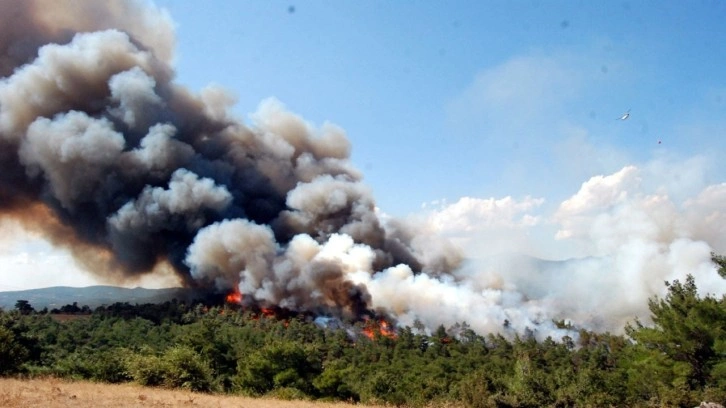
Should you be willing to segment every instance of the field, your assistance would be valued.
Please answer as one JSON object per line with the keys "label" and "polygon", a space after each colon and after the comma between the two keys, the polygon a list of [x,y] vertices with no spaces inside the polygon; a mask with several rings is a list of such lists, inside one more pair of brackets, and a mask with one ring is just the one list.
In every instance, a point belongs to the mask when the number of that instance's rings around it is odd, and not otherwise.
{"label": "field", "polygon": [[9,408],[30,408],[34,407],[53,408],[91,408],[104,407],[125,408],[148,407],[199,407],[224,408],[375,408],[370,406],[300,401],[291,401],[193,393],[186,391],[143,387],[135,384],[104,384],[88,382],[72,382],[55,379],[37,379],[23,380],[8,378],[0,378],[0,407]]}

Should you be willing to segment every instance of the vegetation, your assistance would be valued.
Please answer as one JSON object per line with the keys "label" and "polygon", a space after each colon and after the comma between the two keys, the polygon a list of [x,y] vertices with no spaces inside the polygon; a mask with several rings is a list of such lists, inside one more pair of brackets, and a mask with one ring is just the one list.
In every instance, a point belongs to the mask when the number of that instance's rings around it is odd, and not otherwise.
{"label": "vegetation", "polygon": [[[692,275],[683,281],[666,282],[667,295],[649,300],[652,322],[649,326],[637,321],[625,328],[625,336],[581,330],[576,336],[538,341],[530,336],[510,339],[497,335],[483,336],[471,330],[466,323],[425,333],[419,326],[400,328],[395,334],[373,322],[359,322],[347,328],[323,327],[304,314],[282,318],[232,305],[214,306],[173,300],[160,304],[131,305],[123,302],[91,310],[74,304],[56,311],[84,317],[62,320],[48,311],[36,312],[28,302],[19,299],[14,310],[0,311],[0,375],[51,376],[114,383],[129,383],[215,393],[230,393],[291,399],[338,401],[404,406],[527,407],[590,407],[625,406],[694,407],[702,401],[726,402],[726,297],[699,296]],[[724,259],[713,255],[723,274]]]}

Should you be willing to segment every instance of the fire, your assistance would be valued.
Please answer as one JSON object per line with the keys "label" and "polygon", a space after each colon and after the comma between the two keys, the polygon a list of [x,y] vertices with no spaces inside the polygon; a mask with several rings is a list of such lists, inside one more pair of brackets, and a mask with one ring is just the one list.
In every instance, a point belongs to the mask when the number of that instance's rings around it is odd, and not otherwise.
{"label": "fire", "polygon": [[235,289],[230,293],[226,295],[225,300],[228,303],[239,304],[243,303],[242,302],[243,295],[242,295],[237,287],[235,287]]}
{"label": "fire", "polygon": [[367,319],[365,324],[362,330],[362,334],[370,339],[374,339],[377,334],[384,337],[395,339],[397,335],[394,328],[392,328],[388,322],[384,320]]}
{"label": "fire", "polygon": [[[243,310],[251,311],[253,320],[257,320],[261,317],[270,318],[283,318],[284,314],[283,311],[273,307],[259,307],[252,305],[248,307],[244,307]],[[230,304],[238,305],[242,305],[244,296],[240,292],[236,285],[234,290],[225,296],[225,301]]]}
{"label": "fire", "polygon": [[263,316],[268,317],[276,317],[277,315],[277,313],[271,308],[262,307],[261,309],[260,307],[260,312]]}

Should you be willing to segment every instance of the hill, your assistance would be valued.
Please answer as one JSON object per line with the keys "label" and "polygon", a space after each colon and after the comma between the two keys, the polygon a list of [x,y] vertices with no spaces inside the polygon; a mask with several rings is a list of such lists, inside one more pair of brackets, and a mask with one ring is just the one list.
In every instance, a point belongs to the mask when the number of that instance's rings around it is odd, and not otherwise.
{"label": "hill", "polygon": [[131,288],[99,285],[86,287],[72,287],[62,286],[25,290],[0,292],[0,308],[7,310],[14,308],[17,300],[27,300],[37,310],[45,308],[52,309],[76,302],[80,306],[87,305],[92,308],[119,302],[127,302],[131,304],[154,303],[160,303],[174,299],[183,300],[191,300],[194,296],[193,290],[182,288],[165,288],[161,289]]}

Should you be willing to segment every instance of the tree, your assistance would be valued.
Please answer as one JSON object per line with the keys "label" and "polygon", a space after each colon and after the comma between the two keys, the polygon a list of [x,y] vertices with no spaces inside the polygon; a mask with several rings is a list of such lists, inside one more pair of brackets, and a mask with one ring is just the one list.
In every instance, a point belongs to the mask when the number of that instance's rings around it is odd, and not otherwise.
{"label": "tree", "polygon": [[343,400],[354,401],[359,400],[359,396],[354,392],[346,381],[346,377],[351,372],[353,368],[341,360],[335,360],[326,365],[324,369],[320,375],[313,379],[313,385],[321,396],[335,398]]}
{"label": "tree", "polygon": [[0,324],[0,375],[8,374],[20,371],[22,365],[26,360],[28,353],[26,349],[18,342],[13,332]]}
{"label": "tree", "polygon": [[656,297],[648,301],[654,326],[648,328],[637,320],[634,326],[626,326],[626,332],[645,352],[637,359],[642,362],[649,361],[659,367],[663,377],[668,377],[664,382],[673,387],[679,387],[686,391],[701,391],[710,382],[712,368],[723,359],[718,349],[721,345],[722,339],[726,338],[726,304],[723,299],[718,300],[711,296],[699,297],[693,275],[688,275],[684,284],[676,280],[671,283],[666,282],[668,293],[664,299]]}
{"label": "tree", "polygon": [[173,346],[167,350],[162,357],[162,363],[165,369],[164,376],[164,384],[170,387],[187,389],[193,391],[200,391],[207,392],[212,391],[212,371],[205,360],[191,348],[183,346]]}
{"label": "tree", "polygon": [[24,315],[28,315],[34,312],[35,312],[35,310],[29,302],[30,301],[24,300],[17,300],[16,304],[15,305],[15,309],[19,311],[20,313]]}
{"label": "tree", "polygon": [[127,358],[126,365],[129,374],[132,379],[139,384],[145,386],[158,386],[163,384],[165,371],[161,357],[151,352],[148,348],[144,348],[140,353],[136,353],[131,355]]}
{"label": "tree", "polygon": [[716,264],[718,273],[721,277],[726,278],[726,256],[718,255],[712,252],[711,257],[712,261]]}
{"label": "tree", "polygon": [[316,390],[312,382],[314,378],[322,372],[322,366],[310,349],[306,349],[297,342],[279,341],[265,346],[261,349],[244,358],[239,361],[238,375],[236,377],[236,383],[240,389],[254,395],[261,395],[269,392],[277,388],[293,388],[299,390],[308,395],[313,395]]}

